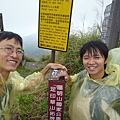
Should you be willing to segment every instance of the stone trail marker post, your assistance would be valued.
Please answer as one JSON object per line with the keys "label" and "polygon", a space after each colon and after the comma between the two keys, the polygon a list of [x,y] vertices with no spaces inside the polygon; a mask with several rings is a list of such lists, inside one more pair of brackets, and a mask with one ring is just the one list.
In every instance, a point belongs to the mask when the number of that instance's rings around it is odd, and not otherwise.
{"label": "stone trail marker post", "polygon": [[57,81],[56,77],[59,73],[63,71],[64,70],[60,70],[61,69],[57,70],[52,70],[51,73],[49,80],[48,96],[48,120],[63,120],[64,103],[64,99],[65,87],[65,82],[64,77],[62,77],[58,80]]}

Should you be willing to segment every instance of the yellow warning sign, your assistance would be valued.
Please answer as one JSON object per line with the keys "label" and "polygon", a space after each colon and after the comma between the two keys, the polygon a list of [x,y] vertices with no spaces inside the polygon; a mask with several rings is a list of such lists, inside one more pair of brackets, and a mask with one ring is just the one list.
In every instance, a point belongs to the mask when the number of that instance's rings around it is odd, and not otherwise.
{"label": "yellow warning sign", "polygon": [[70,25],[71,18],[72,8],[73,1],[71,0],[40,0],[39,5],[39,33],[38,37],[39,41],[39,47],[54,50],[63,51],[67,51],[67,47],[69,35]]}

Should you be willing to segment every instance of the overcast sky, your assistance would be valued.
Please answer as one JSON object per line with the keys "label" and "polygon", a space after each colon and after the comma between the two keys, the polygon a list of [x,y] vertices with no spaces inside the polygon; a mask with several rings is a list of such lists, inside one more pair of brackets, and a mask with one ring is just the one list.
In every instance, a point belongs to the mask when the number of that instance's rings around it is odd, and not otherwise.
{"label": "overcast sky", "polygon": [[[25,36],[30,34],[37,33],[38,31],[38,20],[39,4],[39,0],[0,0],[0,13],[2,13],[3,14],[4,30],[12,31],[17,33],[21,35],[21,36]],[[95,21],[99,21],[102,13],[102,8],[99,2],[103,0],[73,0],[72,18],[71,21],[71,31],[74,30],[78,30],[83,28],[83,23],[85,23],[85,28],[87,28],[90,26],[92,26]],[[112,3],[112,0],[104,0],[104,10],[107,5]],[[99,16],[97,16],[97,11],[99,11]]]}

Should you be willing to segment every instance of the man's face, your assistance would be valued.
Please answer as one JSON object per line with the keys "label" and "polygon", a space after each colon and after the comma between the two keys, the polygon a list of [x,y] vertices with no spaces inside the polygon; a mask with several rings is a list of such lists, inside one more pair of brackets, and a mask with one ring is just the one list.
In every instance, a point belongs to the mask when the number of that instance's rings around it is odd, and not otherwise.
{"label": "man's face", "polygon": [[[13,37],[12,39],[6,40],[6,39],[0,42],[0,71],[2,72],[6,72],[15,71],[18,66],[22,60],[22,56],[24,55],[17,54],[16,50],[17,51],[19,52],[19,50],[21,51],[22,49],[19,43],[15,42],[15,40]],[[13,50],[12,53],[8,51],[11,51],[11,49]]]}
{"label": "man's face", "polygon": [[103,77],[104,73],[104,64],[106,64],[107,60],[106,62],[104,56],[101,55],[99,51],[96,51],[96,53],[91,52],[93,53],[91,54],[87,51],[83,56],[83,63],[84,67],[88,72],[90,74],[91,78],[96,79],[101,79],[99,78]]}

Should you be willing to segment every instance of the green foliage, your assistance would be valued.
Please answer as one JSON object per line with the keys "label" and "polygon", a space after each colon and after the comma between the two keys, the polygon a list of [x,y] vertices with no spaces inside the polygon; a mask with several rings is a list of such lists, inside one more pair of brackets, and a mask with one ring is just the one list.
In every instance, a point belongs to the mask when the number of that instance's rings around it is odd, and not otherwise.
{"label": "green foliage", "polygon": [[25,66],[19,66],[17,69],[18,72],[21,76],[25,77],[26,75],[27,74],[31,72],[31,71],[25,68]]}
{"label": "green foliage", "polygon": [[29,57],[26,55],[24,55],[24,59],[28,62],[34,62],[37,61],[33,58]]}
{"label": "green foliage", "polygon": [[43,54],[40,58],[39,62],[44,62],[44,61],[48,63],[50,62],[51,58],[49,57],[52,57],[48,54]]}
{"label": "green foliage", "polygon": [[40,103],[41,110],[41,114],[47,113],[48,107],[48,99],[44,99],[44,101]]}
{"label": "green foliage", "polygon": [[32,108],[33,103],[32,105],[34,98],[33,100],[34,96],[32,95],[26,95],[25,97],[21,95],[17,97],[19,98],[17,100],[19,104],[19,108],[21,109],[21,113],[22,113],[24,119],[28,118],[27,117],[28,112],[29,113]]}
{"label": "green foliage", "polygon": [[[43,116],[43,120],[45,119],[47,120],[47,115],[48,103],[47,94],[48,90],[48,86],[47,81],[44,81],[41,85],[38,91],[35,93],[30,94],[18,95],[17,99],[17,103],[15,104],[13,108],[12,113],[18,113],[21,119],[19,120],[23,119],[22,120],[34,119],[32,120],[40,120]],[[18,107],[15,107],[16,106]]]}
{"label": "green foliage", "polygon": [[118,42],[118,47],[120,47],[120,38]]}

